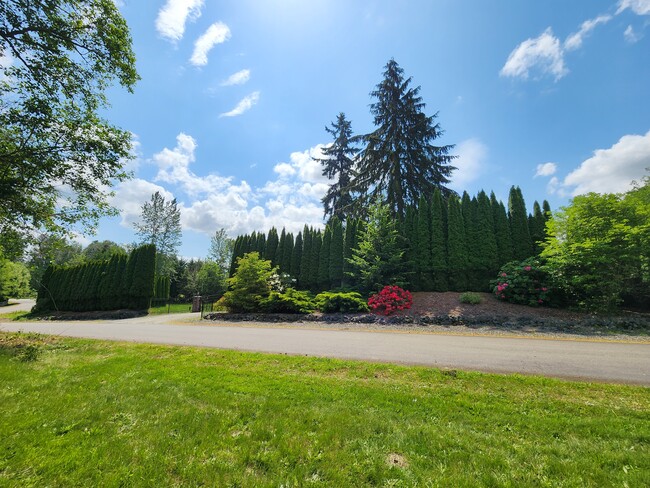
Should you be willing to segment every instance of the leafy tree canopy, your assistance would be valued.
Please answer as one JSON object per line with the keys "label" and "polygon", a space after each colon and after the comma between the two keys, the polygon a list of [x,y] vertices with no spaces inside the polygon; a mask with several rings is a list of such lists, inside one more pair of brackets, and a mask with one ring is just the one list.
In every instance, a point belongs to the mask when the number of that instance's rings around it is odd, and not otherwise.
{"label": "leafy tree canopy", "polygon": [[107,190],[114,182],[127,178],[123,163],[131,154],[131,134],[112,125],[98,114],[109,105],[105,91],[115,82],[131,91],[138,78],[130,34],[125,21],[112,0],[5,0],[0,3],[0,54],[4,59],[0,69],[0,215],[0,234],[16,228],[24,235],[31,235],[34,229],[69,233],[74,223],[91,232],[101,215],[114,213],[107,201]]}

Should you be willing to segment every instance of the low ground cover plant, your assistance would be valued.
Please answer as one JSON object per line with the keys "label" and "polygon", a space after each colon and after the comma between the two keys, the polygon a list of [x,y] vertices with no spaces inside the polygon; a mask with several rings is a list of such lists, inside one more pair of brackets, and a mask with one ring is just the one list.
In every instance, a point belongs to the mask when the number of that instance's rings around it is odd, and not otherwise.
{"label": "low ground cover plant", "polygon": [[321,292],[315,298],[315,303],[318,310],[324,313],[351,313],[366,312],[369,310],[367,305],[361,294],[357,292]]}
{"label": "low ground cover plant", "polygon": [[389,286],[384,287],[380,292],[371,296],[368,300],[368,307],[375,313],[387,316],[399,311],[411,308],[413,301],[411,293],[407,290],[405,290],[398,286]]}
{"label": "low ground cover plant", "polygon": [[480,295],[476,293],[472,292],[464,292],[466,293],[462,293],[459,297],[459,301],[464,304],[470,304],[474,305],[479,304],[483,301]]}

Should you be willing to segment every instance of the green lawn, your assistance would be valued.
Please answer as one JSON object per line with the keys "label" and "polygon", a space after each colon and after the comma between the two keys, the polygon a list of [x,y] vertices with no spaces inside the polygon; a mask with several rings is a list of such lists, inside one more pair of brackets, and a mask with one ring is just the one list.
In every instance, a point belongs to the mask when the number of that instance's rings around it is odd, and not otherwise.
{"label": "green lawn", "polygon": [[156,314],[179,313],[187,313],[191,311],[191,303],[174,303],[173,304],[151,307],[149,310],[149,314]]}
{"label": "green lawn", "polygon": [[0,486],[363,486],[647,486],[650,482],[650,388],[580,383],[533,377],[492,375],[337,360],[235,352],[187,347],[157,346],[42,337],[0,333]]}

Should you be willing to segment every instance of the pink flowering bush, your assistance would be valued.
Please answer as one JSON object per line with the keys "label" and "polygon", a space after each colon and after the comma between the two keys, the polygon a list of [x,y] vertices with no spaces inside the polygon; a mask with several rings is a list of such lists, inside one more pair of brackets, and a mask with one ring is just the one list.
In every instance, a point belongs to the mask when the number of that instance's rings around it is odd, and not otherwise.
{"label": "pink flowering bush", "polygon": [[498,275],[496,280],[492,281],[493,292],[498,299],[513,303],[534,306],[548,305],[551,298],[551,293],[548,284],[548,277],[536,258],[530,258],[522,262],[510,262],[503,266]]}
{"label": "pink flowering bush", "polygon": [[368,300],[368,307],[375,313],[387,316],[397,311],[408,309],[410,309],[412,305],[412,296],[410,292],[401,288],[398,286],[385,286],[380,292],[371,296]]}

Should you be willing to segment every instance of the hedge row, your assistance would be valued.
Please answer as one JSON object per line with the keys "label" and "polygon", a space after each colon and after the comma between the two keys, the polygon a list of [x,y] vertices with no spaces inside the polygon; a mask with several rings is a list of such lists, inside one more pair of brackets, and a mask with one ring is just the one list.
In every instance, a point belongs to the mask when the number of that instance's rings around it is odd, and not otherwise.
{"label": "hedge row", "polygon": [[154,292],[155,256],[155,245],[145,245],[135,249],[127,256],[115,255],[106,261],[97,261],[74,266],[50,266],[46,271],[39,289],[36,306],[36,311],[83,311],[127,309],[140,310],[148,309]]}

